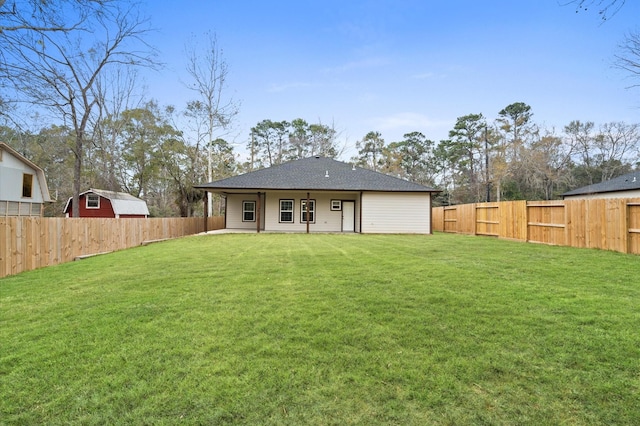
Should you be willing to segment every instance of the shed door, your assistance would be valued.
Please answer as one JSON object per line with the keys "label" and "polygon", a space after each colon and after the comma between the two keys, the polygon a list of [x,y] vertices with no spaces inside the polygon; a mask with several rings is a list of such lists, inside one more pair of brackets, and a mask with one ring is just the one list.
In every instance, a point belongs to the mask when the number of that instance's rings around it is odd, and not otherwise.
{"label": "shed door", "polygon": [[355,201],[342,201],[342,232],[355,232]]}

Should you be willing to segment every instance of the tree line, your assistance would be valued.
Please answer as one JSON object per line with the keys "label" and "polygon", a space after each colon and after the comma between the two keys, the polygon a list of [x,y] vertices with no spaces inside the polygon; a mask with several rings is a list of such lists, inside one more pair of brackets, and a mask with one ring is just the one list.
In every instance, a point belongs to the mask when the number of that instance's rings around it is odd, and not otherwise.
{"label": "tree line", "polygon": [[[262,120],[252,128],[245,161],[229,142],[223,138],[215,138],[209,144],[206,107],[199,101],[191,101],[182,112],[171,106],[160,107],[155,100],[142,105],[110,115],[99,121],[83,154],[83,170],[80,176],[81,186],[86,189],[95,188],[126,192],[146,200],[152,216],[190,216],[202,214],[205,194],[193,187],[200,184],[310,156],[319,155],[335,158],[342,152],[338,144],[338,133],[333,127],[319,123],[310,123],[300,118],[289,121]],[[60,215],[64,204],[72,195],[75,132],[71,127],[56,125],[44,127],[36,132],[24,131],[18,128],[5,125],[0,127],[0,138],[45,170],[49,188],[57,201],[47,208],[46,213],[50,216]],[[216,197],[212,202],[214,215],[223,213],[223,201]]]}
{"label": "tree line", "polygon": [[309,123],[300,117],[289,121],[275,121],[267,119],[261,121],[251,128],[250,139],[246,147],[248,152],[248,160],[244,167],[249,171],[259,168],[270,167],[285,162],[317,155],[326,157],[335,158],[344,151],[344,146],[341,150],[337,139],[340,134],[333,125],[329,126],[321,123]]}
{"label": "tree line", "polygon": [[531,107],[523,102],[516,102],[499,111],[495,120],[489,120],[481,113],[473,113],[458,117],[446,140],[435,142],[418,131],[405,134],[403,140],[386,144],[380,132],[370,131],[357,144],[358,154],[351,159],[361,166],[442,189],[437,202],[441,204],[453,204],[488,201],[502,201],[520,199],[556,199],[570,189],[604,181],[640,168],[640,123],[613,122],[598,124],[576,120],[566,125],[561,131],[541,127],[534,122]]}
{"label": "tree line", "polygon": [[[240,106],[226,95],[227,67],[214,34],[194,37],[185,44],[185,69],[190,79],[184,84],[194,97],[183,107],[162,106],[139,92],[138,70],[161,68],[155,49],[144,41],[150,29],[135,0],[61,0],[54,2],[26,0],[0,2],[0,138],[45,169],[51,191],[58,201],[47,208],[47,215],[60,215],[64,203],[71,196],[75,211],[80,192],[91,187],[131,193],[146,200],[153,216],[188,216],[202,213],[205,194],[193,188],[197,184],[314,155],[341,158],[349,147],[340,142],[335,126],[296,118],[289,121],[262,120],[252,127],[246,146],[246,162],[225,138]],[[418,130],[405,134],[402,140],[387,143],[380,132],[370,131],[355,144],[356,154],[349,160],[361,166],[442,189],[437,203],[450,204],[490,200],[531,199],[553,199],[568,189],[612,178],[639,167],[639,124],[618,122],[600,123],[573,121],[560,130],[543,128],[535,123],[530,105],[518,101],[500,110],[492,121],[479,112],[458,117],[446,140],[434,141]],[[631,32],[617,65],[638,77],[640,52],[637,33]],[[208,212],[223,212],[222,199],[208,199]],[[575,1],[580,9],[590,2]]]}
{"label": "tree line", "polygon": [[[419,131],[408,132],[400,141],[387,143],[380,132],[370,131],[355,143],[356,154],[348,160],[359,166],[440,189],[436,204],[450,204],[521,199],[558,199],[562,193],[574,188],[607,180],[640,168],[640,124],[620,122],[600,123],[576,120],[567,124],[560,132],[536,125],[530,105],[517,101],[503,108],[492,122],[479,112],[458,117],[446,139],[435,142]],[[95,128],[83,158],[82,186],[127,192],[147,200],[152,216],[189,216],[202,213],[204,194],[193,187],[209,180],[209,167],[214,180],[315,155],[338,158],[344,155],[348,147],[341,144],[335,127],[298,118],[288,121],[262,120],[252,127],[245,154],[245,161],[229,142],[220,137],[208,142],[208,132],[200,123],[207,117],[206,107],[193,100],[181,112],[170,106],[161,107],[153,100],[142,105],[105,116]],[[68,126],[49,125],[33,133],[4,125],[0,127],[0,138],[45,169],[50,189],[59,201],[48,208],[48,215],[60,215],[64,204],[72,194],[75,132]],[[215,212],[222,212],[221,200],[214,200]]]}
{"label": "tree line", "polygon": [[[154,100],[143,105],[103,118],[93,132],[89,143],[84,151],[82,162],[84,166],[80,175],[80,185],[83,189],[94,188],[126,192],[147,201],[152,216],[191,216],[202,211],[203,192],[192,187],[207,181],[207,147],[185,136],[185,132],[176,123],[176,117],[190,113],[192,105],[186,111],[178,112],[172,107],[160,108]],[[68,126],[50,125],[34,133],[6,126],[0,126],[0,140],[5,141],[22,154],[44,169],[50,191],[57,201],[45,209],[48,216],[59,216],[66,201],[73,196],[74,165],[75,157],[72,151],[75,141],[75,132]],[[212,141],[213,174],[216,179],[237,173],[236,160],[232,147],[224,139],[218,138]]]}
{"label": "tree line", "polygon": [[59,215],[66,198],[73,197],[73,215],[78,217],[79,193],[91,187],[129,192],[146,200],[153,215],[192,215],[204,195],[192,186],[233,172],[235,159],[229,145],[221,137],[238,111],[237,103],[225,96],[227,67],[214,35],[195,36],[185,43],[185,68],[190,78],[185,85],[194,95],[181,112],[170,106],[160,106],[140,92],[141,83],[137,73],[142,69],[161,69],[156,50],[145,40],[151,29],[136,0],[61,0],[57,2],[25,1],[0,1],[0,138],[45,169],[57,202],[47,208],[47,215]]}

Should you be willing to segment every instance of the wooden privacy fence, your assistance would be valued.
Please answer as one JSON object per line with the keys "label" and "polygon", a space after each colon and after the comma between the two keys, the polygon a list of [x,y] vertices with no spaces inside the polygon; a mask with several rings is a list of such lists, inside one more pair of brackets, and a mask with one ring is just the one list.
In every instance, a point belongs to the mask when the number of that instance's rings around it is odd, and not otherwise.
{"label": "wooden privacy fence", "polygon": [[626,253],[640,254],[640,198],[619,198],[615,199],[596,199],[549,201],[518,201],[470,204],[433,208],[433,230],[438,231],[491,236],[522,241],[586,248],[593,248],[616,251]]}
{"label": "wooden privacy fence", "polygon": [[[139,245],[147,241],[175,238],[203,232],[205,225],[204,218],[167,218],[133,219],[71,218],[10,217],[0,217],[0,278],[9,275],[38,268],[67,262],[83,256],[119,250]],[[220,229],[224,227],[224,217],[209,217],[207,221],[207,230]]]}

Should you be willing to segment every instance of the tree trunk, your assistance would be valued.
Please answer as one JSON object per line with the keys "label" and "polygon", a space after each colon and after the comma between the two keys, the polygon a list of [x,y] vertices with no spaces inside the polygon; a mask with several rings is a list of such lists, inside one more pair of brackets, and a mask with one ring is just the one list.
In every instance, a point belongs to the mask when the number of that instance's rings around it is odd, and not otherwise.
{"label": "tree trunk", "polygon": [[77,132],[76,139],[74,169],[73,194],[72,203],[72,217],[76,218],[80,216],[79,209],[79,196],[81,189],[81,183],[82,157],[83,155],[83,135],[81,132]]}

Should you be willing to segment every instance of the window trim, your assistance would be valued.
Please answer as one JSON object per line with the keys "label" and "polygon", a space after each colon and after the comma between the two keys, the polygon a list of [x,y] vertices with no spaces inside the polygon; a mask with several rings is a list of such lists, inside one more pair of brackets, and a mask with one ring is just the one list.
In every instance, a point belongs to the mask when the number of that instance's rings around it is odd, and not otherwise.
{"label": "window trim", "polygon": [[[242,222],[255,222],[256,220],[256,201],[254,200],[243,200],[242,203]],[[244,218],[246,213],[252,213],[253,218],[249,220],[249,219]],[[246,210],[245,205],[247,204],[252,204],[253,206],[253,210]]]}
{"label": "window trim", "polygon": [[33,198],[33,189],[34,175],[29,173],[23,173],[22,188],[22,198]]}
{"label": "window trim", "polygon": [[[310,224],[315,223],[316,216],[315,215],[316,200],[314,199],[309,199],[310,205],[309,214],[310,212],[310,218],[309,222]],[[301,212],[300,219],[300,223],[306,224],[307,222],[305,217],[306,211],[306,207],[303,205],[306,204],[307,199],[301,199],[300,202]]]}
{"label": "window trim", "polygon": [[[100,196],[96,194],[86,194],[85,197],[85,208],[88,209],[99,209],[100,207]],[[97,204],[96,206],[90,205],[89,197],[96,197],[97,199]]]}
{"label": "window trim", "polygon": [[334,211],[341,211],[342,209],[342,200],[331,199],[331,210]]}
{"label": "window trim", "polygon": [[[279,202],[279,223],[295,223],[295,200],[291,199],[280,199]],[[282,218],[282,214],[284,213],[288,213],[290,212],[291,214],[291,220],[289,221],[283,221]],[[283,202],[290,202],[291,204],[291,210],[283,210],[282,206]]]}

